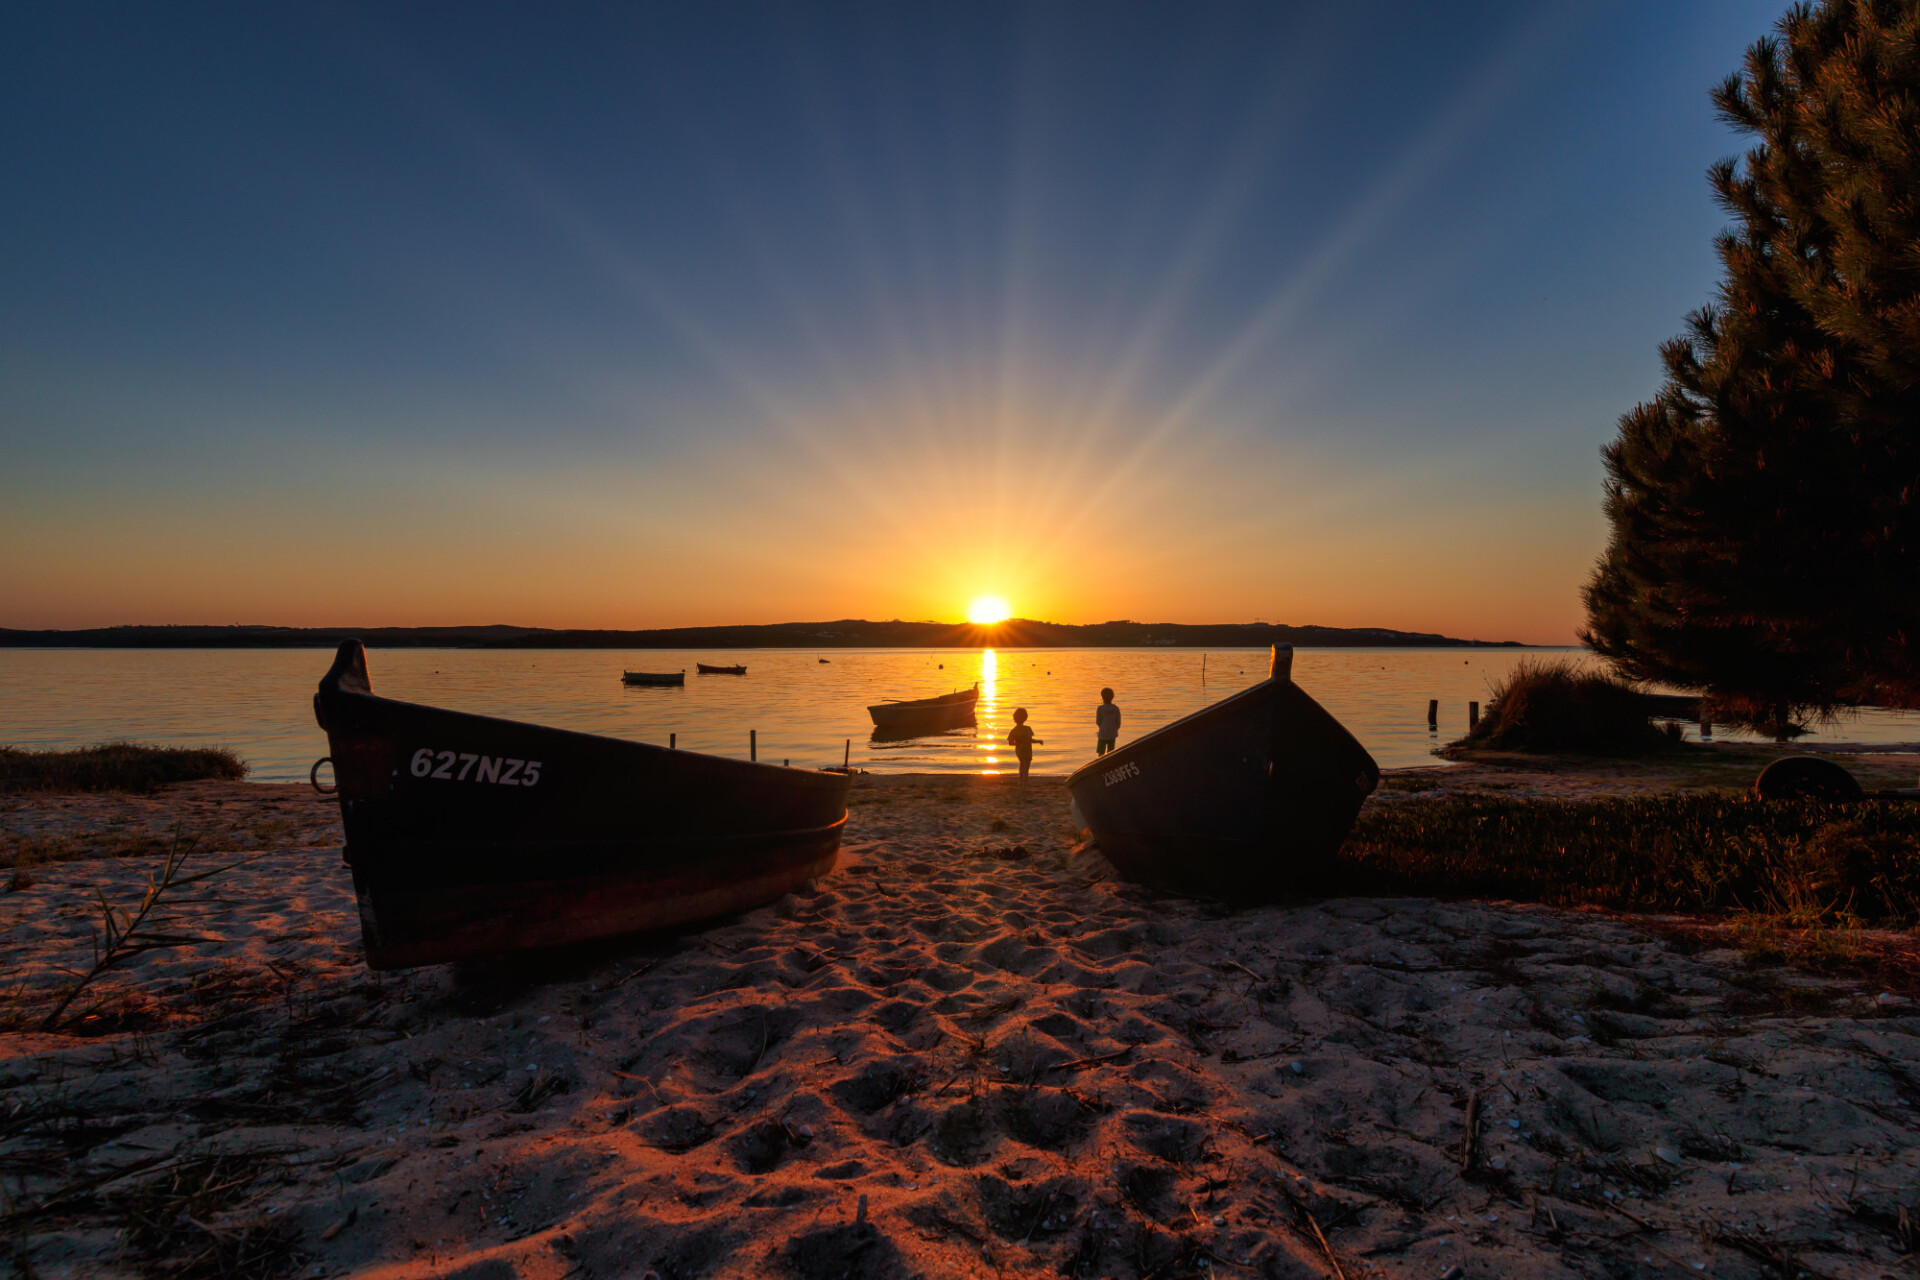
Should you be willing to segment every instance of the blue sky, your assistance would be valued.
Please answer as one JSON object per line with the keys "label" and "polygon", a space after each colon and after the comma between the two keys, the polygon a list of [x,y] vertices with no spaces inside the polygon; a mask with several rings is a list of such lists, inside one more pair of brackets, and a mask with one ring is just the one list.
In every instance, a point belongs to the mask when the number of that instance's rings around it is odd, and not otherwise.
{"label": "blue sky", "polygon": [[1658,386],[1657,347],[1714,288],[1707,164],[1740,148],[1706,99],[1780,7],[1701,3],[711,6],[10,6],[0,24],[0,626],[222,621],[643,626],[841,616],[959,617],[971,595],[995,590],[1025,616],[1385,625],[1565,643],[1579,622],[1578,588],[1603,542],[1598,454],[1619,415]]}

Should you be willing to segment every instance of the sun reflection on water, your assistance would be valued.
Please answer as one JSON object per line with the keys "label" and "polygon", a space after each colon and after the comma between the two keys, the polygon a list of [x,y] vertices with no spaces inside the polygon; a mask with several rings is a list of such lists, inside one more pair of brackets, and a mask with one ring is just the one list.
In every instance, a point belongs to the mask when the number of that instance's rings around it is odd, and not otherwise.
{"label": "sun reflection on water", "polygon": [[997,752],[999,743],[997,690],[998,658],[994,649],[984,649],[981,656],[981,695],[976,707],[977,749],[986,753],[981,771],[983,775],[999,775]]}

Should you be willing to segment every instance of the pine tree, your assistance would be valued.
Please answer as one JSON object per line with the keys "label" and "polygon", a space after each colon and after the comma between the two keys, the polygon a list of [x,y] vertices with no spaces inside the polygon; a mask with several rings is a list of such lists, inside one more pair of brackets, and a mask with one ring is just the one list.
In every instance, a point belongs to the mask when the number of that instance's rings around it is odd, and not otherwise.
{"label": "pine tree", "polygon": [[1704,691],[1746,721],[1783,726],[1792,715],[1851,701],[1920,706],[1920,406],[1920,0],[1827,0],[1795,6],[1712,96],[1721,119],[1758,140],[1745,156],[1713,165],[1709,182],[1734,221],[1716,240],[1724,272],[1716,302],[1689,316],[1685,334],[1661,348],[1667,378],[1656,398],[1626,414],[1605,454],[1610,541],[1584,593],[1589,622],[1581,637],[1628,675]]}

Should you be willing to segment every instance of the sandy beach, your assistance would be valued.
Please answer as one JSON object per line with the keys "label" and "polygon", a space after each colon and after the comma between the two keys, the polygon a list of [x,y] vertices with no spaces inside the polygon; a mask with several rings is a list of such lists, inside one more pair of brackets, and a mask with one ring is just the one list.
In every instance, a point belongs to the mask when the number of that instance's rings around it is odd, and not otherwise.
{"label": "sandy beach", "polygon": [[[380,976],[365,970],[334,809],[303,787],[198,782],[146,796],[11,797],[0,811],[0,849],[22,862],[0,904],[7,1028],[0,1036],[0,1248],[20,1276],[271,1275],[556,1280],[561,1277],[1233,1276],[1911,1275],[1920,1227],[1920,1015],[1906,994],[1749,962],[1737,950],[1652,920],[1497,903],[1352,898],[1233,912],[1119,883],[1096,852],[1078,852],[1058,779],[859,777],[840,871],[802,892],[699,933]],[[59,1034],[31,1029],[90,956],[100,902],[133,905],[178,830],[197,840],[187,871],[227,869],[184,890],[167,928],[205,941],[146,953],[94,983]],[[1376,803],[1448,790],[1578,795],[1674,782],[1472,765],[1390,773]],[[1912,756],[1877,765],[1911,779]]]}

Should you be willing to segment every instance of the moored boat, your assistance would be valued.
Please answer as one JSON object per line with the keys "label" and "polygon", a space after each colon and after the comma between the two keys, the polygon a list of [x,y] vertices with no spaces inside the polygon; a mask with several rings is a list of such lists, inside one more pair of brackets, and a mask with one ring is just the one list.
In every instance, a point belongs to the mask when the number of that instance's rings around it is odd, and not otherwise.
{"label": "moored boat", "polygon": [[846,816],[847,774],[758,764],[391,700],[372,693],[361,642],[345,641],[315,695],[315,713],[329,740],[368,963],[374,969],[400,968],[495,952],[576,942],[707,919],[761,905],[834,868]]}
{"label": "moored boat", "polygon": [[1244,902],[1266,901],[1308,888],[1330,867],[1365,798],[1378,784],[1378,766],[1352,734],[1291,680],[1291,646],[1274,647],[1268,680],[1140,737],[1082,767],[1068,778],[1076,826],[1090,829],[1101,852],[1129,879],[1177,892]]}
{"label": "moored boat", "polygon": [[629,686],[684,686],[684,670],[678,672],[666,673],[635,672],[631,671],[623,672],[623,683]]}
{"label": "moored boat", "polygon": [[970,722],[974,718],[978,697],[977,682],[973,688],[929,698],[910,700],[890,700],[867,707],[876,729],[892,733],[901,733],[923,728],[932,732]]}
{"label": "moored boat", "polygon": [[746,665],[738,665],[726,666],[705,664],[696,662],[696,666],[698,674],[718,674],[744,676],[747,670]]}

